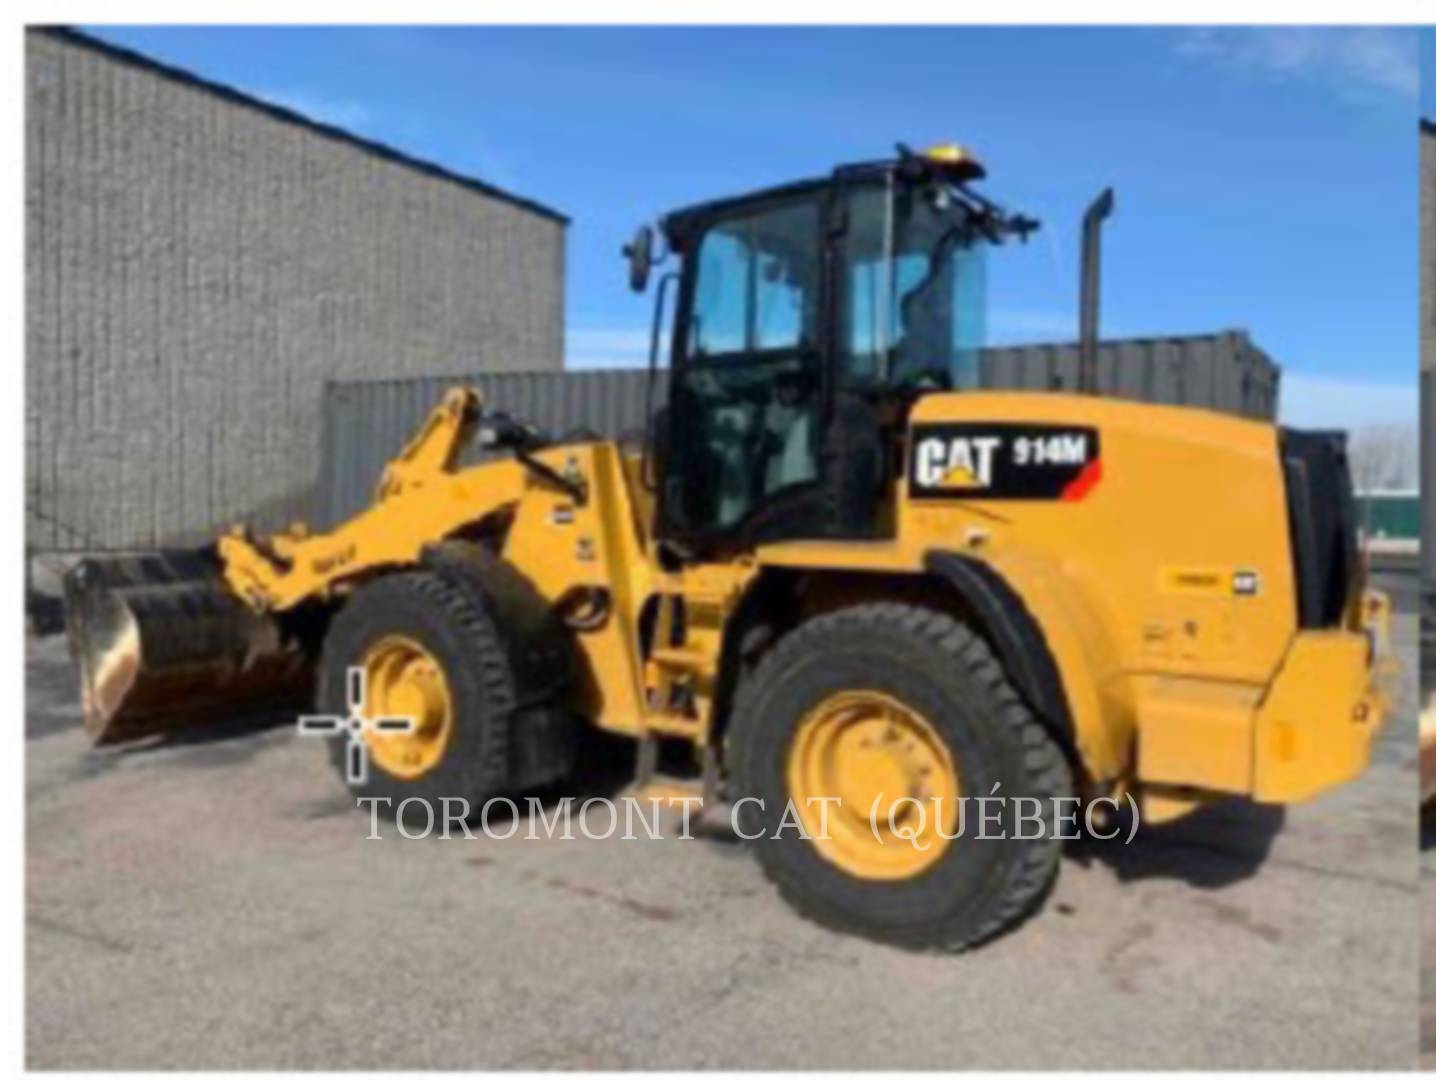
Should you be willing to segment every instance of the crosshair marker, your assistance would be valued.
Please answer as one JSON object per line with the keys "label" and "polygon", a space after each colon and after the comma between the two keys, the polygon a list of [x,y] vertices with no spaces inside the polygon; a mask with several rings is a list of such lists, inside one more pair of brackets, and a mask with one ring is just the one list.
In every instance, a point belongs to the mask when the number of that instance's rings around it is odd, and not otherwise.
{"label": "crosshair marker", "polygon": [[346,780],[349,785],[359,787],[367,783],[369,775],[369,749],[365,739],[367,731],[382,738],[414,732],[416,724],[414,717],[398,716],[366,717],[365,712],[368,686],[365,668],[353,666],[346,671],[347,715],[301,715],[297,721],[299,735],[330,737],[343,732],[347,735],[346,760]]}

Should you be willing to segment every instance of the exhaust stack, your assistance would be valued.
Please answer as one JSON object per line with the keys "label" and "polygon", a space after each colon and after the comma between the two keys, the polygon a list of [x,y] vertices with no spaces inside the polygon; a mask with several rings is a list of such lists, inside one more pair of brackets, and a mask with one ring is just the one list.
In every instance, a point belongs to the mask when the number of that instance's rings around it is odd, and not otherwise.
{"label": "exhaust stack", "polygon": [[1082,232],[1080,306],[1079,318],[1080,334],[1079,389],[1081,393],[1094,394],[1099,392],[1098,361],[1101,239],[1101,224],[1112,213],[1114,206],[1114,189],[1107,187],[1089,206],[1083,217]]}

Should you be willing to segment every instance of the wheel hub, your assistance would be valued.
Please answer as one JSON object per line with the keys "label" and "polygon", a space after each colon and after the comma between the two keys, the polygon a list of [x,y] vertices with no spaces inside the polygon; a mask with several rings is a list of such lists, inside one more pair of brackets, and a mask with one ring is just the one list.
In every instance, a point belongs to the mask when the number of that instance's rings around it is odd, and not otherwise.
{"label": "wheel hub", "polygon": [[413,639],[401,635],[391,635],[378,641],[366,651],[361,664],[366,673],[366,699],[363,711],[368,719],[404,717],[412,722],[409,733],[379,732],[367,727],[364,737],[373,761],[381,768],[400,779],[415,779],[434,768],[443,756],[453,728],[453,708],[450,689],[442,667],[429,651]]}
{"label": "wheel hub", "polygon": [[[886,693],[856,690],[832,694],[803,718],[792,741],[787,766],[788,788],[806,832],[823,856],[848,873],[865,879],[892,880],[917,875],[936,862],[955,832],[961,785],[948,748],[934,727],[914,709]],[[822,808],[821,799],[832,800]]]}

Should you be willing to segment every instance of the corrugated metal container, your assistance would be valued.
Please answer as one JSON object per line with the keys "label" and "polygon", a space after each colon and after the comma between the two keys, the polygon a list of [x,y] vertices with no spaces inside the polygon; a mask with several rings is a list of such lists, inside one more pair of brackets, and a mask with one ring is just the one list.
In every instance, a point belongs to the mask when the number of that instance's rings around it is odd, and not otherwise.
{"label": "corrugated metal container", "polygon": [[[323,397],[321,465],[314,520],[329,529],[367,506],[385,463],[398,452],[448,387],[465,384],[478,386],[489,404],[557,436],[584,427],[611,439],[644,429],[647,374],[642,370],[618,369],[574,372],[478,373],[474,375],[329,382]],[[1098,352],[1102,393],[1123,398],[1202,407],[1263,419],[1274,417],[1278,396],[1279,370],[1241,331],[1206,336],[1104,341]],[[1070,343],[989,349],[982,360],[983,384],[991,389],[1072,390],[1077,382],[1078,349]],[[666,400],[667,373],[658,371],[654,396],[657,405]]]}
{"label": "corrugated metal container", "polygon": [[[1164,404],[1187,405],[1268,420],[1276,415],[1280,380],[1279,368],[1241,331],[1228,331],[1219,334],[1102,341],[1098,352],[1099,386],[1102,395]],[[1073,390],[1079,385],[1079,349],[1076,341],[1054,344],[1028,345],[986,349],[981,364],[983,386],[994,389]]]}
{"label": "corrugated metal container", "polygon": [[[584,428],[611,439],[644,430],[647,372],[634,369],[565,372],[478,373],[467,377],[439,376],[387,380],[331,381],[323,394],[322,443],[315,520],[324,528],[332,528],[368,505],[384,465],[397,453],[450,386],[473,385],[483,393],[487,407],[502,411],[558,436]],[[655,400],[663,403],[667,386],[666,372],[657,372]],[[480,452],[472,449],[468,460],[478,460]]]}

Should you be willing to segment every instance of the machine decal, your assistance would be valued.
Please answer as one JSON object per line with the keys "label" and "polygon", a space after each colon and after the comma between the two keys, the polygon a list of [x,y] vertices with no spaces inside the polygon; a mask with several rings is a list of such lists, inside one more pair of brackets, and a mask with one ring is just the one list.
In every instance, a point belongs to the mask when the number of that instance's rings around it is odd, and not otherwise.
{"label": "machine decal", "polygon": [[941,423],[917,425],[912,432],[910,464],[911,495],[918,499],[985,499],[1077,501],[1086,497],[1102,479],[1099,432],[1094,428],[1068,425],[986,423]]}
{"label": "machine decal", "polygon": [[1160,568],[1158,575],[1158,587],[1160,592],[1171,595],[1204,596],[1218,598],[1258,596],[1261,589],[1260,573],[1254,569],[1217,566],[1179,566],[1167,565]]}
{"label": "machine decal", "polygon": [[1251,570],[1236,570],[1232,575],[1231,582],[1233,594],[1237,596],[1254,596],[1259,595],[1261,588],[1261,580],[1258,572]]}

